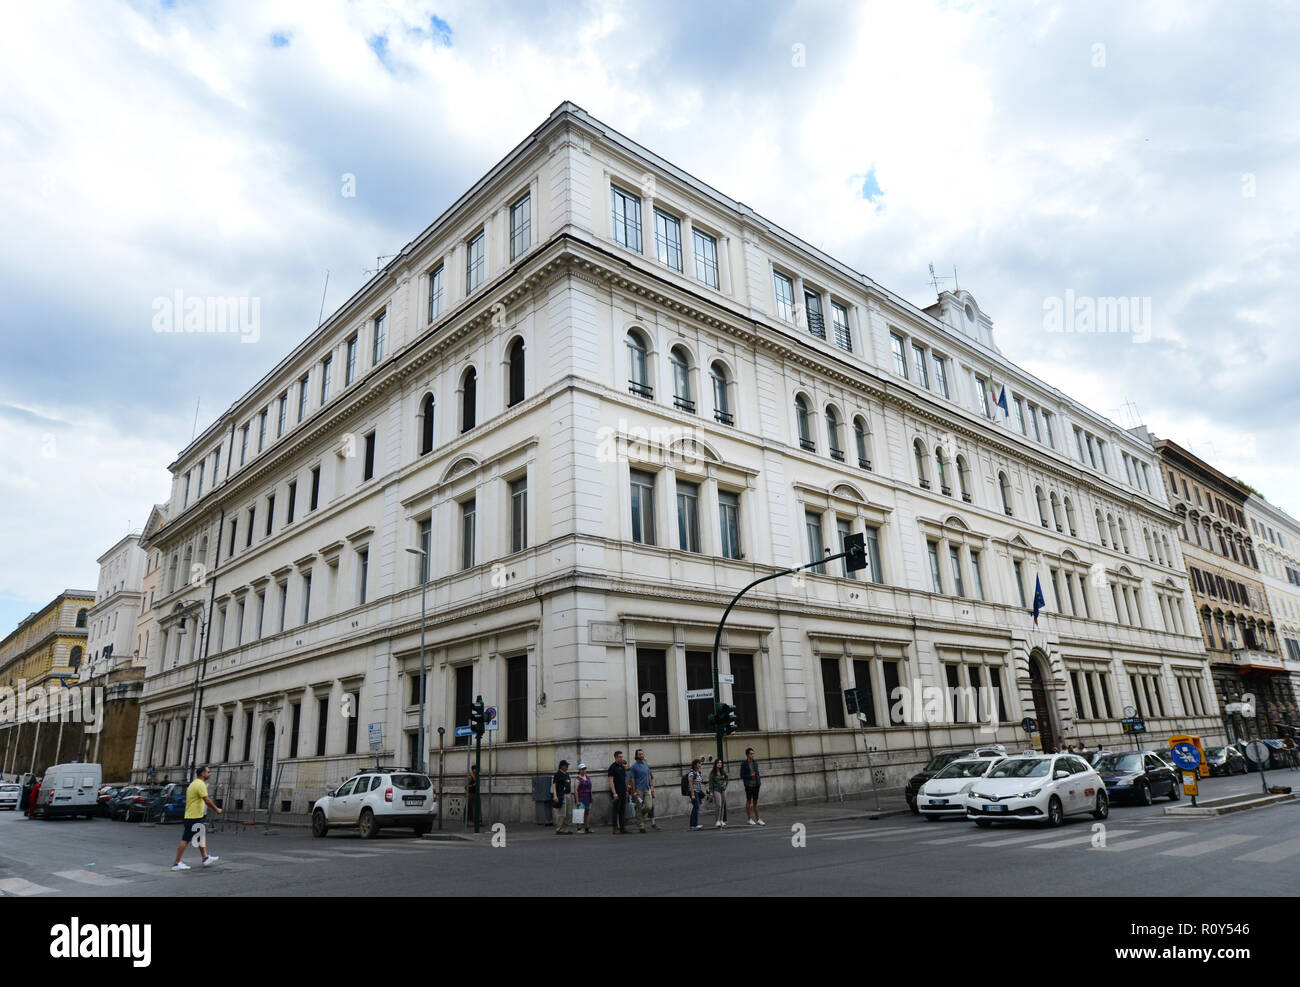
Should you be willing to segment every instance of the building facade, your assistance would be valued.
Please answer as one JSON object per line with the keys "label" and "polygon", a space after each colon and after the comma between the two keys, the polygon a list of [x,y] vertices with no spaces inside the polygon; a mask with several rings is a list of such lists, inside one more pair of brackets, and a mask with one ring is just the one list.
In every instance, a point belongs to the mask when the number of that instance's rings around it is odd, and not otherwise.
{"label": "building facade", "polygon": [[[772,798],[805,798],[868,785],[867,746],[878,783],[899,786],[931,750],[979,741],[1026,746],[1021,719],[1035,718],[1039,744],[1120,743],[1122,710],[1137,707],[1153,733],[1222,733],[1170,509],[1151,446],[1011,364],[994,345],[992,321],[969,292],[947,292],[921,310],[569,105],[564,104],[201,435],[175,460],[168,523],[144,542],[162,561],[136,771],[177,773],[190,760],[216,765],[239,806],[296,812],[366,762],[416,762],[422,587],[425,591],[430,761],[454,796],[468,760],[454,733],[478,695],[499,709],[494,786],[498,818],[532,818],[530,782],[562,757],[599,766],[640,746],[665,778],[712,749],[707,702],[686,695],[709,685],[714,628],[731,597],[758,576],[817,563],[851,532],[866,536],[871,566],[854,579],[838,562],[764,583],[731,612],[721,646],[722,700],[737,706],[741,732],[727,742],[731,758],[755,746]],[[869,689],[864,725],[848,718],[842,695],[850,686]],[[1034,621],[1031,604],[1040,583],[1047,607]]]}
{"label": "building facade", "polygon": [[1244,509],[1251,490],[1171,440],[1157,439],[1153,444],[1161,458],[1162,471],[1173,509],[1180,519],[1179,535],[1193,591],[1197,619],[1209,658],[1220,706],[1224,707],[1224,724],[1230,740],[1277,736],[1274,725],[1294,708],[1294,697],[1277,638],[1277,631],[1263,584],[1255,544]]}
{"label": "building facade", "polygon": [[0,773],[7,777],[19,772],[40,771],[67,755],[68,760],[75,759],[81,738],[80,724],[65,736],[66,717],[52,714],[52,707],[59,710],[58,699],[75,680],[86,653],[89,609],[96,603],[94,591],[68,589],[21,622],[0,644],[0,734]]}
{"label": "building facade", "polygon": [[[1246,512],[1254,538],[1260,575],[1275,624],[1281,656],[1289,677],[1293,695],[1300,695],[1300,522],[1256,493],[1252,493],[1246,500]],[[1292,706],[1282,713],[1282,733],[1291,736],[1300,725],[1300,713]]]}

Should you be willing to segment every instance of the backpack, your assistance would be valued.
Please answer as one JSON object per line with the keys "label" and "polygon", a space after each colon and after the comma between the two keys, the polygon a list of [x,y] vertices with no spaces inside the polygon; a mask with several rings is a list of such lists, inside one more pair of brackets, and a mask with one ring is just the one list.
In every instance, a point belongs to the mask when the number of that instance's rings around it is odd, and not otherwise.
{"label": "backpack", "polygon": [[692,772],[689,771],[682,776],[681,785],[681,794],[690,798],[693,794],[692,777],[691,779]]}

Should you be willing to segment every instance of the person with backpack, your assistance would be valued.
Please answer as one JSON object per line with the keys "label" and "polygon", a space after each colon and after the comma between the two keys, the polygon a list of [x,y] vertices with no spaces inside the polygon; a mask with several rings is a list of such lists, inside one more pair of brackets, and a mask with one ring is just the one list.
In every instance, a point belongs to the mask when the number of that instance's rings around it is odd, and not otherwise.
{"label": "person with backpack", "polygon": [[688,827],[689,831],[696,831],[703,828],[698,822],[700,804],[703,798],[703,777],[700,770],[701,766],[700,758],[696,758],[691,763],[690,770],[682,776],[681,790],[683,795],[690,799],[691,805],[691,812]]}
{"label": "person with backpack", "polygon": [[575,803],[568,768],[569,761],[561,760],[551,782],[551,795],[557,823],[555,831],[556,835],[572,834],[571,822]]}
{"label": "person with backpack", "polygon": [[726,828],[726,799],[725,792],[728,781],[724,763],[720,758],[714,761],[709,778],[709,788],[713,797],[717,812],[717,820],[714,828]]}

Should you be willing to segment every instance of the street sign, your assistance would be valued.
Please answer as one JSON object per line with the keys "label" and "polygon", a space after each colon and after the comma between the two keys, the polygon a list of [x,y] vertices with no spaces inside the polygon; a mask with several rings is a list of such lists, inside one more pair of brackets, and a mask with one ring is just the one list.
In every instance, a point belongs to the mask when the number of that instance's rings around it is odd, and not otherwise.
{"label": "street sign", "polygon": [[1260,741],[1256,741],[1249,743],[1246,747],[1246,755],[1253,761],[1258,764],[1265,764],[1269,761],[1270,753],[1269,746]]}
{"label": "street sign", "polygon": [[1121,720],[1123,731],[1127,733],[1141,733],[1146,732],[1145,722],[1142,717],[1126,717]]}
{"label": "street sign", "polygon": [[486,725],[486,729],[489,731],[495,731],[499,729],[500,725],[500,719],[491,719]]}
{"label": "street sign", "polygon": [[1201,752],[1192,744],[1184,742],[1174,745],[1171,749],[1171,756],[1176,766],[1194,774],[1202,760]]}
{"label": "street sign", "polygon": [[372,723],[368,725],[369,747],[371,751],[378,751],[383,749],[383,728],[382,723]]}
{"label": "street sign", "polygon": [[686,690],[686,697],[688,701],[704,699],[712,699],[715,691],[711,688],[704,689]]}
{"label": "street sign", "polygon": [[1182,772],[1182,781],[1184,793],[1194,798],[1199,794],[1198,789],[1197,772],[1194,770]]}
{"label": "street sign", "polygon": [[1033,734],[1037,729],[1036,721],[1030,717],[1026,717],[1021,722],[1022,729],[1027,733]]}
{"label": "street sign", "polygon": [[735,681],[734,674],[724,673],[720,673],[719,678],[720,684],[730,684],[734,685]]}
{"label": "street sign", "polygon": [[454,731],[454,737],[467,737],[472,735],[473,731],[471,725],[465,725],[463,726],[457,726]]}
{"label": "street sign", "polygon": [[490,706],[485,709],[485,719],[490,722],[497,719],[498,712],[496,707]]}

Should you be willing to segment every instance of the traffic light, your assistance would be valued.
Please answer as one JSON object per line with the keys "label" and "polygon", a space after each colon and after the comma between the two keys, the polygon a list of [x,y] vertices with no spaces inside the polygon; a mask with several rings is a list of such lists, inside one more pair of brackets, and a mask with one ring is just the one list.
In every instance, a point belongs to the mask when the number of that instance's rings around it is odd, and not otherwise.
{"label": "traffic light", "polygon": [[480,696],[471,706],[470,719],[470,725],[474,735],[481,737],[486,730],[487,721],[485,704]]}
{"label": "traffic light", "polygon": [[738,725],[735,708],[727,704],[719,704],[716,713],[712,718],[715,728],[725,735],[738,731]]}
{"label": "traffic light", "polygon": [[868,562],[866,554],[864,533],[855,533],[847,536],[843,543],[845,553],[845,564],[848,571],[859,571],[867,568]]}

